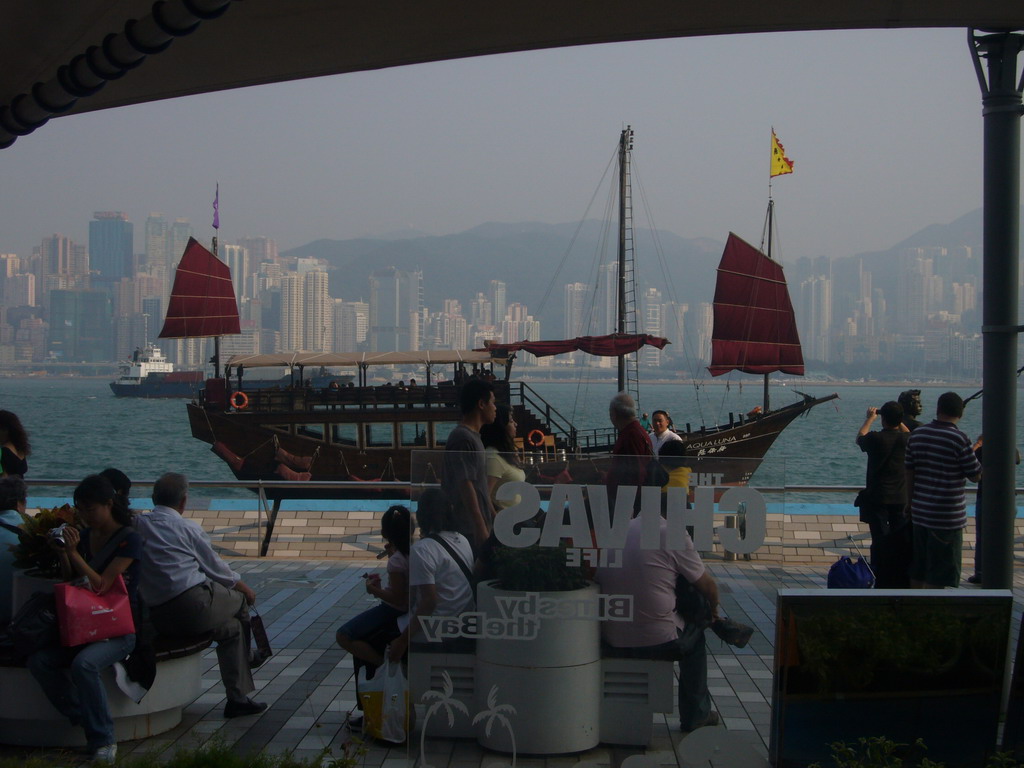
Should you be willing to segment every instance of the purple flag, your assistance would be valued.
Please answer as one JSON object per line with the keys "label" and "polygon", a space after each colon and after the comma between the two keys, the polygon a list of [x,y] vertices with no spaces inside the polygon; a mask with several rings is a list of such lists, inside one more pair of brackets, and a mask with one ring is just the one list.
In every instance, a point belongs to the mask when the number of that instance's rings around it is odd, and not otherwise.
{"label": "purple flag", "polygon": [[213,228],[219,230],[219,183],[217,183],[216,188],[215,199],[213,203],[213,209],[214,213],[213,218]]}

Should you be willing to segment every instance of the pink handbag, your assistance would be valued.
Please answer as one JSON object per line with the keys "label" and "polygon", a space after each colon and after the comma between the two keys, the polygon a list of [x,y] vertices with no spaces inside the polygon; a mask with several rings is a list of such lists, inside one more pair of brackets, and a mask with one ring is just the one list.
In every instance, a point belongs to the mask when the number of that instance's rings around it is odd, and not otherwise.
{"label": "pink handbag", "polygon": [[54,588],[61,645],[71,647],[135,633],[135,627],[127,589],[122,576],[118,576],[112,587],[101,596],[88,587],[82,587],[67,583],[57,584]]}

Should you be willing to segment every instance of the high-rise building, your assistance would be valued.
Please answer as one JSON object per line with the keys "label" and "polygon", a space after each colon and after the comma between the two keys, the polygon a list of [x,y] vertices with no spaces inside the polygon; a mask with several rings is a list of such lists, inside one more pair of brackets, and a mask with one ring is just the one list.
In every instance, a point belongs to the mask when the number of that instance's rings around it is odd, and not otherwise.
{"label": "high-rise building", "polygon": [[280,293],[281,297],[281,319],[280,323],[282,351],[293,352],[305,350],[304,321],[304,294],[302,277],[294,273],[290,273],[282,276]]}
{"label": "high-rise building", "polygon": [[145,263],[148,269],[167,269],[168,265],[167,233],[168,229],[167,222],[162,213],[149,213],[144,226],[144,243]]}
{"label": "high-rise building", "polygon": [[48,293],[53,290],[87,289],[90,285],[89,274],[89,260],[87,250],[84,246],[76,244],[69,238],[59,234],[55,234],[43,239],[38,250],[37,271],[37,288],[40,292],[44,306],[48,306]]}
{"label": "high-rise building", "polygon": [[240,238],[236,240],[237,244],[243,247],[248,251],[251,260],[254,265],[258,265],[264,263],[278,263],[280,258],[276,241],[270,238],[262,237],[250,237]]}
{"label": "high-rise building", "polygon": [[328,272],[317,269],[303,274],[303,334],[305,342],[304,349],[314,352],[329,352],[333,350],[333,303],[328,292]]}
{"label": "high-rise building", "polygon": [[832,307],[832,282],[831,278],[818,275],[800,283],[797,303],[794,309],[805,358],[827,363],[831,361]]}
{"label": "high-rise building", "polygon": [[565,320],[564,334],[566,338],[573,338],[584,335],[588,335],[589,325],[588,301],[590,294],[590,286],[585,283],[577,282],[566,285],[564,294]]}
{"label": "high-rise building", "polygon": [[475,326],[490,325],[494,323],[493,304],[483,293],[477,293],[476,297],[471,301],[470,308],[470,323]]}
{"label": "high-rise building", "polygon": [[112,360],[114,352],[113,344],[111,302],[107,294],[101,291],[53,290],[50,294],[50,327],[49,352],[68,362],[99,362]]}
{"label": "high-rise building", "polygon": [[165,259],[168,266],[168,272],[173,274],[187,246],[189,238],[193,236],[193,231],[188,219],[184,218],[179,218],[170,224],[167,230]]}
{"label": "high-rise building", "polygon": [[239,245],[220,245],[218,256],[229,266],[233,286],[237,303],[242,304],[242,299],[251,297],[249,284],[250,280],[249,255],[247,249]]}
{"label": "high-rise building", "polygon": [[[642,295],[642,325],[644,333],[656,336],[664,336],[664,331],[662,296],[661,292],[655,288],[650,288]],[[662,351],[652,346],[645,345],[640,352],[639,362],[644,365],[656,367],[662,364]]]}
{"label": "high-rise building", "polygon": [[369,326],[369,306],[367,302],[358,301],[350,302],[335,300],[334,349],[339,352],[358,352],[366,340]]}
{"label": "high-rise building", "polygon": [[372,272],[370,279],[370,352],[410,350],[413,339],[420,338],[422,329],[414,329],[412,324],[417,323],[422,305],[422,271],[411,272],[389,267]]}
{"label": "high-rise building", "polygon": [[507,293],[506,282],[499,280],[491,280],[489,288],[489,296],[491,304],[492,314],[492,324],[497,325],[505,318],[507,307]]}
{"label": "high-rise building", "polygon": [[90,268],[95,275],[94,285],[110,290],[112,285],[123,279],[132,277],[133,243],[133,226],[125,213],[113,211],[95,212],[89,224],[89,258]]}
{"label": "high-rise building", "polygon": [[714,324],[714,309],[712,303],[702,302],[696,307],[696,316],[693,330],[696,332],[697,346],[697,359],[704,363],[710,362],[713,330]]}
{"label": "high-rise building", "polygon": [[599,325],[595,333],[600,334],[618,332],[618,263],[611,263],[599,267],[598,289],[596,299],[595,314]]}

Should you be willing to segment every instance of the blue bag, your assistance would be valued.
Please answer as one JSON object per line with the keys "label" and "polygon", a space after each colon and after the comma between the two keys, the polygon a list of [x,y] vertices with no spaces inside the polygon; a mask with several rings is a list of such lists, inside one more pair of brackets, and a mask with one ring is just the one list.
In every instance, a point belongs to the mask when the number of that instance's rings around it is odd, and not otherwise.
{"label": "blue bag", "polygon": [[849,556],[842,556],[830,567],[827,579],[827,587],[831,589],[869,589],[873,587],[875,579],[873,572],[862,556],[853,561]]}

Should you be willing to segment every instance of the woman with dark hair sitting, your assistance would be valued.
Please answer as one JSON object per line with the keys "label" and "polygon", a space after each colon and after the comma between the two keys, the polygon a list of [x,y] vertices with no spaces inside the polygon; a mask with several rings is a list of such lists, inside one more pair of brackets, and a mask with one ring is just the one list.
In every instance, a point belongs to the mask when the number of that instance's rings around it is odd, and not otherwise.
{"label": "woman with dark hair sitting", "polygon": [[420,633],[420,616],[456,616],[473,608],[475,602],[471,574],[474,560],[470,543],[464,535],[455,531],[454,515],[448,497],[439,489],[432,488],[423,492],[417,504],[417,517],[421,537],[412,545],[410,553],[410,587],[411,609],[408,622],[400,636],[390,644],[389,657],[395,662],[405,655],[411,641],[418,642],[424,640]]}
{"label": "woman with dark hair sitting", "polygon": [[[87,527],[81,531],[71,526],[64,529],[64,542],[51,539],[50,545],[58,551],[63,574],[66,579],[84,577],[95,592],[102,594],[113,586],[118,576],[123,576],[133,607],[136,603],[137,575],[142,547],[141,539],[131,526],[131,512],[125,499],[115,492],[110,482],[102,476],[92,475],[83,480],[74,491],[74,501],[78,514]],[[101,674],[104,669],[127,657],[135,645],[135,634],[130,634],[73,647],[57,647],[42,649],[29,656],[28,667],[55,708],[75,725],[83,726],[94,763],[113,762],[116,755],[114,727]]]}
{"label": "woman with dark hair sitting", "polygon": [[382,649],[399,634],[398,619],[408,611],[409,588],[409,563],[411,528],[411,513],[407,507],[395,504],[385,512],[381,521],[381,534],[385,542],[385,551],[388,555],[387,571],[388,582],[386,587],[382,587],[380,575],[374,574],[365,574],[367,593],[379,599],[380,603],[349,620],[337,630],[336,639],[339,645],[355,657],[374,667],[380,666],[384,660]]}
{"label": "woman with dark hair sitting", "polygon": [[496,498],[496,492],[501,485],[513,481],[523,482],[526,476],[518,458],[515,443],[517,426],[511,408],[504,404],[497,404],[496,409],[496,416],[493,423],[483,425],[480,430],[481,441],[485,447],[486,469],[489,492],[496,513],[519,502],[518,496],[514,500],[498,502]]}
{"label": "woman with dark hair sitting", "polygon": [[31,448],[26,431],[17,415],[10,411],[0,409],[0,477],[7,476],[15,476],[22,477],[27,473],[28,467],[27,457],[31,452]]}

